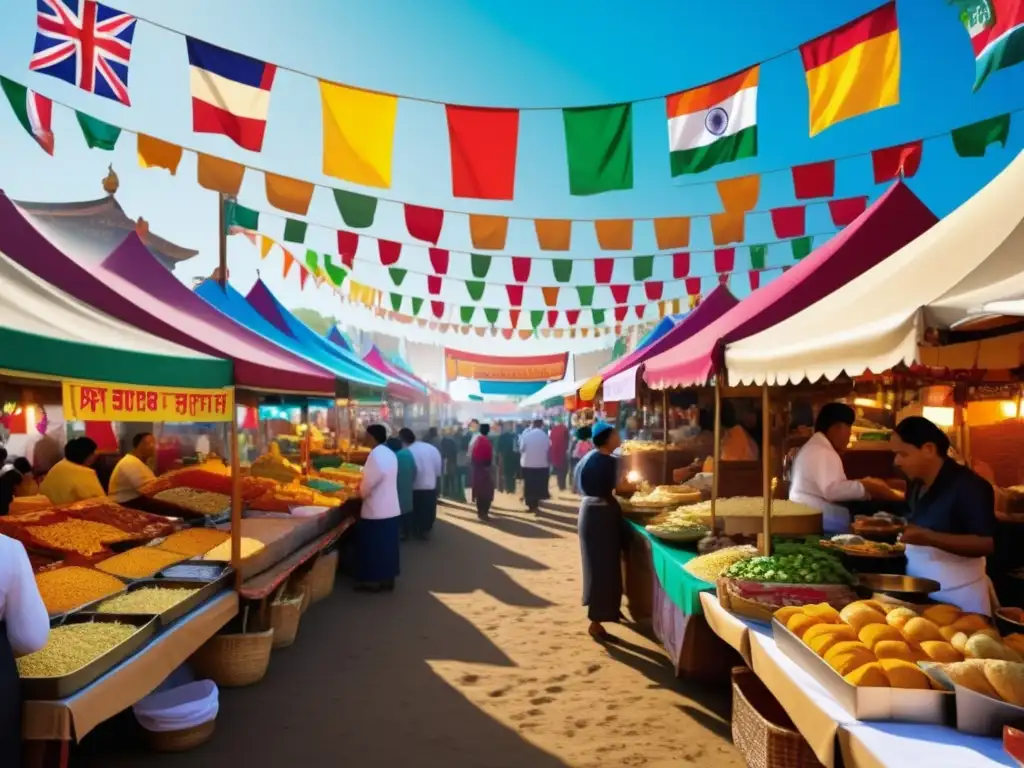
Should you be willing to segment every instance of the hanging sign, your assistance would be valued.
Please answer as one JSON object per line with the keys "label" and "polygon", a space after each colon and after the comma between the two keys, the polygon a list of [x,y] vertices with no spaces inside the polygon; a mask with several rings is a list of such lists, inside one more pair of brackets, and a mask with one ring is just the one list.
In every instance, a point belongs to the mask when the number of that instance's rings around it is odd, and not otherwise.
{"label": "hanging sign", "polygon": [[538,356],[493,356],[477,354],[445,348],[445,361],[447,377],[451,382],[460,377],[484,381],[521,382],[542,382],[564,378],[568,360],[568,353]]}
{"label": "hanging sign", "polygon": [[67,421],[166,422],[230,422],[234,413],[234,389],[230,387],[215,389],[198,389],[174,387],[145,386],[65,379],[62,383],[64,413]]}

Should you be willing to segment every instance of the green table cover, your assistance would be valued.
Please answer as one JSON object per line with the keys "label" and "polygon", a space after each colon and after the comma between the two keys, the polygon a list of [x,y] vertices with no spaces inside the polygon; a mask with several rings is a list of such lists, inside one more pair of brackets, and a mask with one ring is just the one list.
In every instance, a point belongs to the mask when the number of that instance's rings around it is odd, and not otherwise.
{"label": "green table cover", "polygon": [[698,555],[695,551],[684,549],[660,539],[648,533],[643,525],[630,520],[629,524],[637,534],[646,538],[650,545],[653,569],[662,587],[671,601],[686,615],[701,615],[703,611],[699,596],[701,592],[716,590],[715,585],[694,577],[683,566]]}

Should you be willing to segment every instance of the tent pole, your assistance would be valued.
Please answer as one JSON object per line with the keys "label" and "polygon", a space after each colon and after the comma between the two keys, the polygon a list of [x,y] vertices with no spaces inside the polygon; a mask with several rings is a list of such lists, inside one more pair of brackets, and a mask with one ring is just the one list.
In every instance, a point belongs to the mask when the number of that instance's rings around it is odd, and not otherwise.
{"label": "tent pole", "polygon": [[221,290],[225,290],[227,279],[227,226],[225,216],[225,195],[222,193],[218,193],[218,219],[219,225],[218,234],[219,256],[218,280]]}
{"label": "tent pole", "polygon": [[232,416],[229,430],[231,450],[231,564],[234,571],[234,583],[236,591],[241,590],[243,579],[240,565],[241,557],[241,530],[242,514],[240,461],[238,441],[237,411]]}
{"label": "tent pole", "polygon": [[716,534],[717,530],[716,523],[716,506],[719,493],[719,487],[721,463],[721,446],[722,436],[721,432],[722,402],[720,381],[717,376],[714,385],[714,411],[713,466],[711,501],[710,513],[712,534]]}
{"label": "tent pole", "polygon": [[766,380],[762,387],[762,479],[764,499],[763,528],[763,553],[766,557],[771,554],[771,518],[772,496],[773,492],[771,474],[771,452],[770,447],[771,439],[770,404],[768,384]]}
{"label": "tent pole", "polygon": [[668,452],[669,430],[667,389],[663,390],[663,401],[662,405],[663,413],[663,473],[662,482],[667,485],[669,481]]}

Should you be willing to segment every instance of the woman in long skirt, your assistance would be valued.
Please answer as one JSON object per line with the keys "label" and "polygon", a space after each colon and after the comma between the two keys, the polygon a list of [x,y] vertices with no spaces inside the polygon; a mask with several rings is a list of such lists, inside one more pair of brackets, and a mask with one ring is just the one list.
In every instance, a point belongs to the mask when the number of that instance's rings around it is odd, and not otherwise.
{"label": "woman in long skirt", "polygon": [[492,444],[489,439],[489,424],[481,424],[480,429],[480,438],[474,442],[471,455],[472,490],[477,509],[478,517],[482,520],[487,520],[489,516],[489,511],[495,495],[495,483],[492,469],[494,452]]}
{"label": "woman in long skirt", "polygon": [[577,470],[583,498],[579,512],[578,524],[583,570],[583,603],[588,609],[589,633],[595,640],[604,641],[609,637],[602,623],[620,621],[623,589],[621,566],[621,554],[626,543],[624,522],[621,509],[615,497],[618,474],[618,460],[612,453],[621,443],[618,432],[608,423],[597,423],[592,430],[592,438],[595,448],[581,463]]}

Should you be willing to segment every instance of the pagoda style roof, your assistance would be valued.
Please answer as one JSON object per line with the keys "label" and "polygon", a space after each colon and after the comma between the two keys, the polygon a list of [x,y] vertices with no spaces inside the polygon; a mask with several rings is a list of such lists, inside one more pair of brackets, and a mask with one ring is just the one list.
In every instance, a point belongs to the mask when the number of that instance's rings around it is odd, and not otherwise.
{"label": "pagoda style roof", "polygon": [[198,251],[180,246],[149,231],[148,225],[143,218],[133,222],[112,194],[96,200],[69,202],[36,202],[14,201],[18,207],[37,220],[69,235],[91,236],[90,240],[101,240],[96,245],[109,246],[108,253],[118,246],[126,236],[133,232],[138,233],[150,252],[170,268],[197,255]]}

